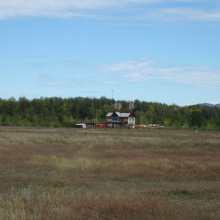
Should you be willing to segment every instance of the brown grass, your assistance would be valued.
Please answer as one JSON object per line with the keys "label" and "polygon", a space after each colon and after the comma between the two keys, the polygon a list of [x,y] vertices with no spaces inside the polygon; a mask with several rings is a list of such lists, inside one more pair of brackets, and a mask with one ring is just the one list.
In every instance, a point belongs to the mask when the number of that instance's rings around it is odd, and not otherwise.
{"label": "brown grass", "polygon": [[0,127],[0,219],[220,219],[220,133],[201,132],[196,135],[191,132],[175,131],[171,132],[163,131],[133,130],[107,130],[61,129],[51,129]]}
{"label": "brown grass", "polygon": [[85,219],[163,219],[200,219],[209,218],[210,215],[206,213],[199,206],[195,205],[192,207],[185,202],[172,200],[168,201],[165,197],[159,196],[154,196],[144,192],[129,195],[119,194],[110,195],[106,194],[83,193],[73,193],[66,190],[59,189],[46,191],[43,189],[38,189],[34,192],[32,188],[26,189],[18,192],[13,189],[8,195],[7,201],[5,200],[3,195],[0,199],[2,204],[0,211],[1,216],[5,219]]}

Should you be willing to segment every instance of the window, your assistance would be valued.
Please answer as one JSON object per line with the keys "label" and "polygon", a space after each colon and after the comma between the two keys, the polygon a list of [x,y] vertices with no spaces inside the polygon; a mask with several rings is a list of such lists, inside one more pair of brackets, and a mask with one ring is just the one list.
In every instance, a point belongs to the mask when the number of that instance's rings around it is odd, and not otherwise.
{"label": "window", "polygon": [[119,121],[119,118],[117,117],[112,117],[112,121]]}

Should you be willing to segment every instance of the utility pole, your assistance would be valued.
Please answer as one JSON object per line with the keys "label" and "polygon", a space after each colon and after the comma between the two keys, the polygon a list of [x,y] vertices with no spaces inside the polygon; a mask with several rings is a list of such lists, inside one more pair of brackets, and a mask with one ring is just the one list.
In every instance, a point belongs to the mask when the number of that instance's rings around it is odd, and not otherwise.
{"label": "utility pole", "polygon": [[96,114],[96,121],[95,121],[97,124],[97,99],[95,102]]}
{"label": "utility pole", "polygon": [[111,90],[112,92],[112,111],[114,112],[113,99],[113,91],[115,90]]}
{"label": "utility pole", "polygon": [[142,94],[141,96],[141,126],[142,124]]}

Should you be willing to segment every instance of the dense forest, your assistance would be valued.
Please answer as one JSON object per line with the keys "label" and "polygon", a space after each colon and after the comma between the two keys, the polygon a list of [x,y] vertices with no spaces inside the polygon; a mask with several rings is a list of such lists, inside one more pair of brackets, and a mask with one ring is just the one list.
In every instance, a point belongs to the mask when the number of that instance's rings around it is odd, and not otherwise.
{"label": "dense forest", "polygon": [[[128,112],[130,101],[109,99],[105,97],[98,98],[59,98],[55,97],[51,98],[44,98],[29,100],[23,96],[17,100],[13,97],[8,99],[0,99],[0,126],[31,126],[54,127],[69,127],[77,123],[88,122],[106,122],[106,114],[112,110],[113,103],[118,102],[122,104],[120,111]],[[134,101],[135,107],[133,110],[136,115],[137,124],[143,123],[144,124],[157,124],[176,129],[186,129],[190,128],[206,130],[220,130],[220,108],[216,107],[201,106],[193,105],[195,106],[180,107],[174,104],[170,105],[154,102],[149,102],[136,100]]]}

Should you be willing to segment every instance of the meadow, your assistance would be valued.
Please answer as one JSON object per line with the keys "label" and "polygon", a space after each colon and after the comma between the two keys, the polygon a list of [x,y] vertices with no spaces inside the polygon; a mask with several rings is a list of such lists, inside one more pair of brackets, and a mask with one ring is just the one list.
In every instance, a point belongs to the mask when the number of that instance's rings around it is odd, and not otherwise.
{"label": "meadow", "polygon": [[45,219],[89,219],[93,220],[104,219],[114,220],[121,219],[188,219],[220,219],[220,132],[200,132],[196,134],[192,131],[177,131],[134,129],[100,129],[46,128],[4,127],[0,127],[0,220]]}

